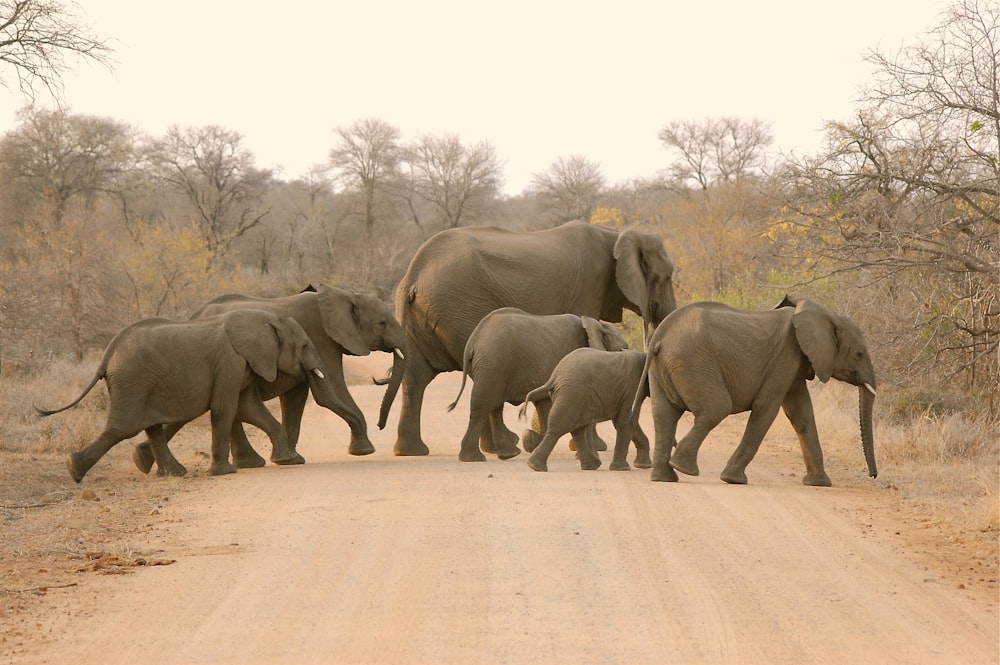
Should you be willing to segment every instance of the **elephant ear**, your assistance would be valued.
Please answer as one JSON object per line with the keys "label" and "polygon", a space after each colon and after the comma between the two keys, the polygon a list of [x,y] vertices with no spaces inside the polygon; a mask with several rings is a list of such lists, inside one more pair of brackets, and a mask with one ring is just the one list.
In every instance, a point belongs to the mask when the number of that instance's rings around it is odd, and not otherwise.
{"label": "elephant ear", "polygon": [[588,346],[595,349],[607,351],[608,349],[605,341],[604,330],[600,321],[587,316],[581,316],[581,323],[588,337]]}
{"label": "elephant ear", "polygon": [[613,255],[616,260],[616,282],[619,288],[628,301],[639,307],[642,318],[646,322],[650,321],[648,303],[649,297],[642,259],[642,234],[634,230],[629,229],[621,232],[613,250]]}
{"label": "elephant ear", "polygon": [[802,300],[796,305],[792,320],[796,337],[801,349],[809,359],[818,378],[823,382],[827,382],[832,376],[838,345],[835,315],[824,306],[809,300]]}
{"label": "elephant ear", "polygon": [[279,340],[276,326],[278,317],[261,310],[234,310],[224,316],[223,325],[228,338],[235,351],[248,362],[252,370],[266,381],[270,382],[276,380],[279,351]]}
{"label": "elephant ear", "polygon": [[328,336],[345,349],[350,355],[363,356],[370,354],[370,348],[361,335],[355,313],[355,304],[352,293],[324,285],[320,285],[317,289],[317,299],[324,330]]}

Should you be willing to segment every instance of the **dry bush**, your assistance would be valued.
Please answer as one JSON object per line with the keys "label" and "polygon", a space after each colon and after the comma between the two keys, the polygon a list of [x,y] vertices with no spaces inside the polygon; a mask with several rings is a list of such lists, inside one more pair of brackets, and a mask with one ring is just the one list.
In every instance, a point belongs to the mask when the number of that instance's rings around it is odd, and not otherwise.
{"label": "dry bush", "polygon": [[5,417],[0,423],[0,451],[64,452],[77,449],[93,441],[104,428],[108,406],[108,397],[103,382],[95,386],[79,405],[64,412],[43,418],[35,411],[35,407],[53,408],[65,405],[75,399],[90,382],[100,361],[100,355],[94,355],[81,363],[65,358],[54,359],[36,373],[18,375],[13,373],[5,374],[0,384],[0,403],[5,404]]}

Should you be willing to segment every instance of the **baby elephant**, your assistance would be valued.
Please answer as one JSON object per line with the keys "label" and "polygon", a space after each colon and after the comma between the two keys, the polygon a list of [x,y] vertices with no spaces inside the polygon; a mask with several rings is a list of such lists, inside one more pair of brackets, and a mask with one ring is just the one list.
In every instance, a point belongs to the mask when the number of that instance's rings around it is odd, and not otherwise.
{"label": "baby elephant", "polygon": [[307,380],[318,403],[329,406],[337,400],[314,347],[300,325],[292,319],[264,311],[248,309],[190,322],[151,318],[129,325],[112,339],[90,384],[76,400],[61,408],[37,411],[44,417],[76,406],[103,377],[107,383],[110,405],[105,430],[92,444],[68,457],[68,469],[73,479],[79,483],[90,468],[117,443],[146,431],[158,466],[179,473],[184,469],[167,448],[163,430],[165,424],[187,422],[211,410],[212,436],[212,476],[237,471],[228,458],[229,440],[234,420],[252,423],[265,431],[272,440],[274,460],[293,458],[296,452],[290,447],[284,429],[264,405],[257,388],[257,376],[272,382],[281,374]]}
{"label": "baby elephant", "polygon": [[[460,447],[460,461],[485,461],[480,447],[487,452],[496,452],[500,459],[508,459],[520,454],[516,435],[505,427],[502,417],[504,403],[520,404],[529,390],[545,381],[560,359],[575,349],[589,347],[610,351],[619,351],[627,348],[627,342],[613,325],[589,317],[572,314],[533,315],[516,308],[499,308],[484,317],[470,335],[464,351],[462,383],[457,398],[448,407],[449,412],[455,407],[464,389],[467,376],[471,376],[474,382],[470,402],[469,422]],[[531,449],[530,434],[526,433],[524,444],[527,450]]]}
{"label": "baby elephant", "polygon": [[544,436],[528,460],[528,466],[537,471],[547,471],[547,460],[558,439],[568,432],[573,436],[582,470],[595,470],[602,464],[584,433],[588,426],[608,420],[613,422],[617,432],[611,470],[630,470],[626,457],[630,440],[635,441],[637,451],[634,465],[640,468],[650,468],[649,440],[631,415],[633,397],[645,389],[641,384],[645,354],[638,351],[609,352],[586,348],[572,351],[558,363],[547,382],[527,394],[519,416],[524,417],[528,401],[534,403],[540,414],[548,413],[543,420]]}

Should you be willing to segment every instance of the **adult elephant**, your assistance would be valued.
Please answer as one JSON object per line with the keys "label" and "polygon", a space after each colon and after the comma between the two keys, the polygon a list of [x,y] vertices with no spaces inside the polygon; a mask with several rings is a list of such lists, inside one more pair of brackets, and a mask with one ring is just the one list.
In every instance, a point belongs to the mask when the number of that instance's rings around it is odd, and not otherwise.
{"label": "adult elephant", "polygon": [[659,237],[634,230],[620,232],[576,220],[553,228],[531,232],[515,232],[493,227],[473,227],[444,230],[426,241],[415,254],[396,291],[396,312],[407,338],[407,369],[402,376],[393,375],[383,400],[378,426],[383,427],[396,391],[402,383],[403,394],[394,453],[398,455],[426,455],[430,451],[422,437],[420,419],[424,391],[432,379],[441,372],[461,370],[465,343],[480,320],[495,309],[512,306],[537,315],[570,313],[610,322],[621,322],[624,308],[641,315],[646,326],[656,325],[676,307],[672,283],[673,265]]}
{"label": "adult elephant", "polygon": [[[588,347],[609,351],[627,350],[627,341],[613,325],[588,317],[571,314],[533,315],[516,308],[496,309],[481,320],[469,338],[464,351],[462,382],[456,399],[447,408],[453,410],[462,394],[468,375],[474,380],[470,402],[469,422],[461,444],[459,459],[463,461],[486,461],[480,447],[486,452],[495,452],[501,460],[518,456],[517,436],[504,426],[502,414],[505,402],[517,405],[524,401],[526,393],[546,380],[553,369],[565,355],[576,349]],[[529,440],[534,431],[525,432],[526,450],[535,444]]]}
{"label": "adult elephant", "polygon": [[178,463],[167,448],[163,425],[188,422],[210,410],[212,426],[212,476],[237,471],[229,461],[229,439],[233,421],[238,418],[261,427],[271,439],[276,459],[283,460],[294,456],[282,427],[266,408],[257,389],[257,378],[273,382],[281,372],[308,384],[318,403],[331,406],[337,401],[314,346],[297,321],[260,310],[243,310],[193,321],[146,319],[126,327],[112,339],[90,384],[72,403],[56,409],[35,409],[45,417],[76,406],[102,378],[107,382],[109,409],[105,429],[93,443],[69,456],[66,463],[73,479],[79,483],[90,468],[117,443],[145,431],[150,440],[157,463],[166,468]]}
{"label": "adult elephant", "polygon": [[[652,481],[677,481],[676,471],[698,476],[697,452],[708,433],[729,414],[750,411],[743,437],[720,476],[727,483],[746,484],[746,470],[780,409],[786,413],[800,441],[806,467],[805,485],[828,486],[832,483],[826,473],[807,382],[814,377],[826,383],[831,377],[859,387],[859,415],[862,445],[870,476],[877,476],[873,442],[872,414],[876,388],[875,372],[862,331],[855,322],[805,298],[797,303],[788,298],[771,311],[742,311],[717,303],[694,303],[676,310],[657,327],[649,342],[644,370],[652,403],[655,432]],[[678,420],[685,410],[694,413],[694,424],[673,450]],[[633,416],[637,414],[643,398],[640,389],[633,404]]]}
{"label": "adult elephant", "polygon": [[[405,343],[403,331],[389,307],[376,297],[320,284],[288,297],[264,298],[235,294],[223,295],[204,304],[192,315],[192,319],[205,318],[239,310],[258,309],[294,319],[312,340],[337,398],[333,411],[347,423],[352,432],[348,452],[359,456],[373,453],[375,449],[368,436],[366,419],[347,388],[343,368],[343,355],[365,356],[374,351],[394,353],[393,371],[402,374],[404,359],[401,350]],[[292,450],[296,449],[310,386],[300,378],[281,375],[270,381],[259,381],[258,388],[263,400],[279,397],[283,424]],[[233,426],[232,443],[234,463],[240,468],[264,466],[265,460],[251,447],[241,423],[237,421]],[[148,473],[154,461],[149,441],[136,445],[132,458],[140,469]],[[305,459],[296,452],[291,458],[271,460],[279,464],[301,464]],[[167,440],[181,427],[177,425],[167,430]]]}

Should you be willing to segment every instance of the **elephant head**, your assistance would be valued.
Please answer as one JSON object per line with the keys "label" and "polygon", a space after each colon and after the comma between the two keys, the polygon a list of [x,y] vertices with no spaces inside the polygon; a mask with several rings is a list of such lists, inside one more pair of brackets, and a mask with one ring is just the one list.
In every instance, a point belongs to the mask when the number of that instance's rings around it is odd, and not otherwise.
{"label": "elephant head", "polygon": [[376,296],[354,293],[321,285],[316,290],[324,331],[351,355],[364,356],[375,350],[393,353],[402,349],[406,340],[402,328],[389,308]]}
{"label": "elephant head", "polygon": [[653,328],[677,307],[672,282],[674,266],[665,249],[662,240],[655,236],[632,230],[626,230],[621,232],[614,246],[613,255],[616,261],[615,276],[619,288],[627,300],[637,307],[646,328]]}
{"label": "elephant head", "polygon": [[817,379],[826,383],[831,377],[859,387],[859,417],[863,450],[871,477],[877,477],[873,440],[873,406],[876,393],[876,383],[875,372],[862,331],[854,321],[838,315],[816,302],[804,300],[795,303],[786,297],[782,304],[786,306],[794,304],[795,308],[792,318],[796,339],[802,351],[808,359]]}
{"label": "elephant head", "polygon": [[279,372],[304,379],[310,376],[325,380],[325,374],[317,352],[302,327],[291,317],[279,317],[263,310],[242,309],[231,311],[224,315],[223,328],[235,351],[246,360],[254,372],[268,382],[274,382]]}

